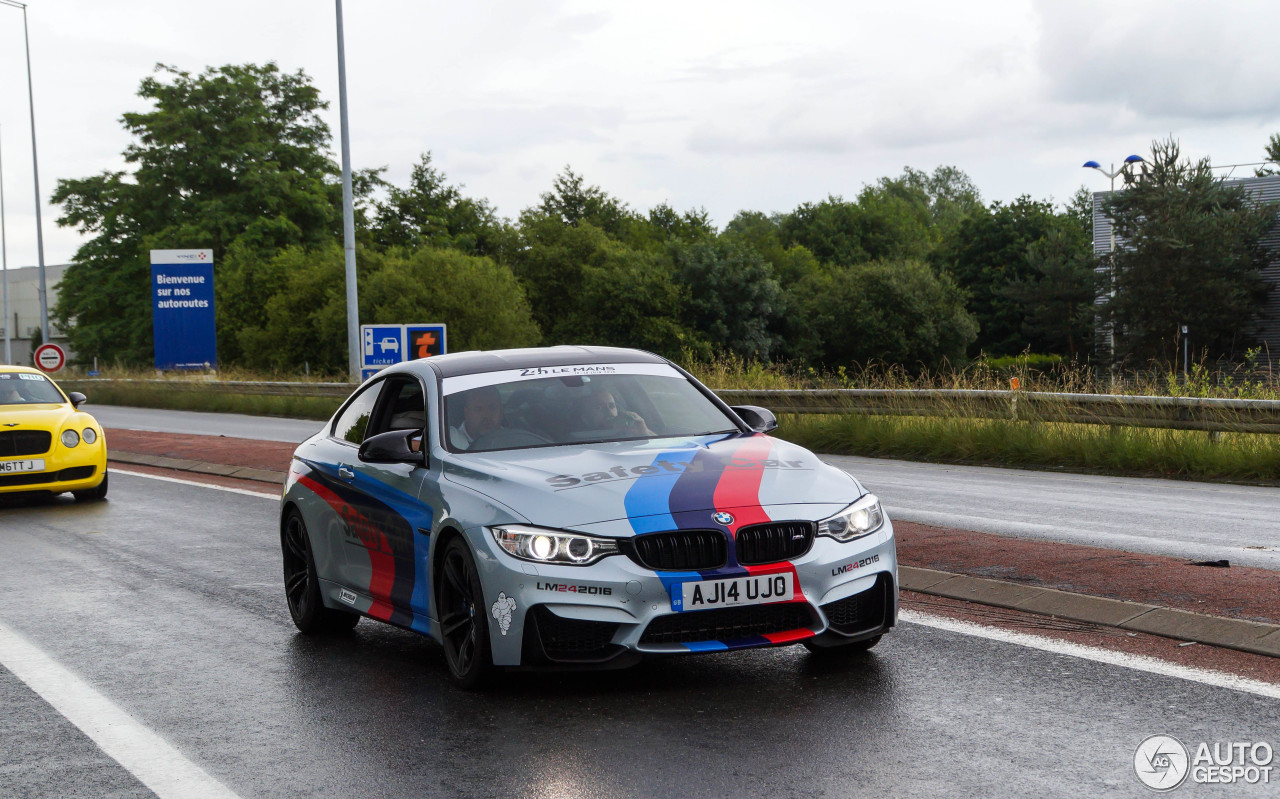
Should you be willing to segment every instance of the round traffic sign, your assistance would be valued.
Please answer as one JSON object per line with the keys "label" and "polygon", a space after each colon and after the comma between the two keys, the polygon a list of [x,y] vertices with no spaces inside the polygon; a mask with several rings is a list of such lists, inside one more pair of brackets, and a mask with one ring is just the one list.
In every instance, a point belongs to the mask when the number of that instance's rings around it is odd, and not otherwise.
{"label": "round traffic sign", "polygon": [[34,360],[36,367],[47,373],[57,372],[65,366],[66,360],[65,351],[58,345],[51,343],[46,343],[35,349]]}

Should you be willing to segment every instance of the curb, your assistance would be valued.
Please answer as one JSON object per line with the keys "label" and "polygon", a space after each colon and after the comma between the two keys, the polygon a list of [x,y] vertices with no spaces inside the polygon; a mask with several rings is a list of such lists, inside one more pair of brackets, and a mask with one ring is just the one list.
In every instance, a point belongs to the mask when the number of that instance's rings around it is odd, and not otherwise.
{"label": "curb", "polygon": [[1273,657],[1280,657],[1280,625],[1248,621],[1200,614],[1147,604],[1106,598],[922,568],[899,565],[900,588],[915,592],[1155,635]]}
{"label": "curb", "polygon": [[109,461],[125,464],[146,466],[250,480],[281,485],[285,482],[286,473],[281,471],[224,465],[155,455],[115,451],[110,451],[108,455]]}

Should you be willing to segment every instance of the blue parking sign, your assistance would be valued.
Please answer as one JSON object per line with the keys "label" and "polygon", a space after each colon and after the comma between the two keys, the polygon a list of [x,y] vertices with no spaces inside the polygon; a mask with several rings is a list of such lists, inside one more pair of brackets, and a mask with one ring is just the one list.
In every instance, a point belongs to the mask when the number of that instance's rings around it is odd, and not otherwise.
{"label": "blue parking sign", "polygon": [[361,338],[362,368],[367,369],[380,369],[406,360],[405,354],[404,325],[361,325]]}

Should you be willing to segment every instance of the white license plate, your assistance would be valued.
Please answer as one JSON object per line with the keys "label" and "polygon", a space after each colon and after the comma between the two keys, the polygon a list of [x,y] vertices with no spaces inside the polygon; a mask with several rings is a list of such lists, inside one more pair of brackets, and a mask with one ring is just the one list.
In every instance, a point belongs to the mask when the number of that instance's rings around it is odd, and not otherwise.
{"label": "white license plate", "polygon": [[45,470],[45,459],[29,459],[27,460],[0,461],[0,474],[4,474],[22,472],[37,472]]}
{"label": "white license plate", "polygon": [[773,574],[681,583],[681,604],[678,608],[673,601],[673,610],[684,612],[725,607],[762,604],[794,600],[794,574],[787,572]]}

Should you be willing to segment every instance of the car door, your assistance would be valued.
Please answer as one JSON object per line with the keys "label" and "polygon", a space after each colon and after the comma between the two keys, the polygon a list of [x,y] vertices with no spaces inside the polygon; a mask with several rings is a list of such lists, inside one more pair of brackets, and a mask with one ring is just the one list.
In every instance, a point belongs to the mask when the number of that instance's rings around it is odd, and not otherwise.
{"label": "car door", "polygon": [[[363,587],[372,602],[369,614],[403,626],[426,629],[428,557],[433,510],[418,499],[427,471],[420,463],[366,463],[359,459],[357,450],[347,468],[353,475],[351,482],[359,497],[354,535],[347,537],[348,565],[354,585]],[[405,373],[386,376],[363,438],[400,429],[424,439],[427,430],[425,396],[422,382],[416,375]]]}

